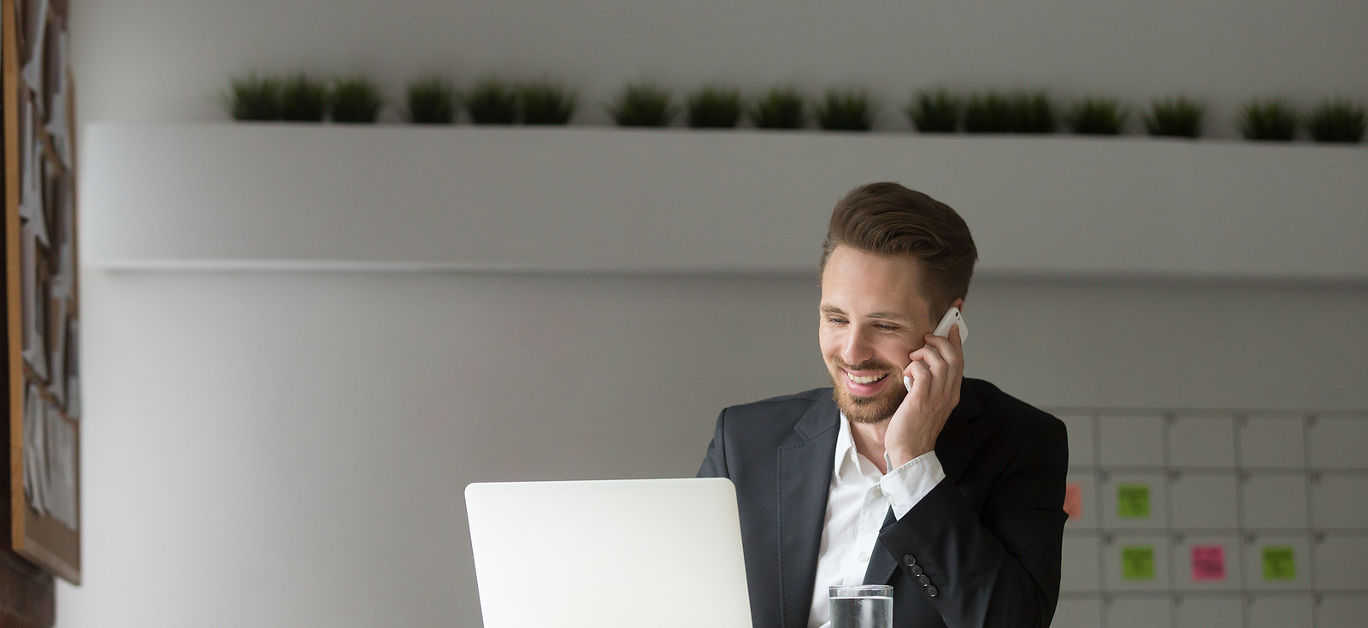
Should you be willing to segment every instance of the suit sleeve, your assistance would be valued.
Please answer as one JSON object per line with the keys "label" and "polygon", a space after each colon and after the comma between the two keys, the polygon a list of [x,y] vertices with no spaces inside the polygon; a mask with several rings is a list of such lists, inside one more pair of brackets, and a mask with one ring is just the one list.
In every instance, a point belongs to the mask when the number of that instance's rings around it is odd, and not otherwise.
{"label": "suit sleeve", "polygon": [[722,410],[717,420],[713,437],[709,445],[705,457],[695,477],[729,477],[725,455],[724,441],[724,423],[726,411]]}
{"label": "suit sleeve", "polygon": [[1025,439],[986,498],[982,513],[977,513],[951,481],[942,481],[902,518],[880,534],[880,544],[895,557],[899,567],[922,591],[949,627],[1016,626],[1049,626],[1059,595],[1062,535],[1065,517],[1062,507],[1068,455],[1066,434],[1062,421],[1048,420]]}

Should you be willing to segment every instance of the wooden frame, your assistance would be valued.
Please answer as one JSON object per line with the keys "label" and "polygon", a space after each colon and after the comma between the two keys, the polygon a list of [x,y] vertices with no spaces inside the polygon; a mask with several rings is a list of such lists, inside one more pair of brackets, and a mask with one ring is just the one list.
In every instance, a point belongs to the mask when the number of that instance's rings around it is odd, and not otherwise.
{"label": "wooden frame", "polygon": [[[11,546],[17,553],[76,585],[81,581],[79,369],[79,292],[76,230],[74,93],[65,47],[65,1],[55,0],[0,0],[3,16],[3,82],[5,193],[6,370],[8,377]],[[20,66],[41,53],[43,62],[31,64],[35,73],[26,78]],[[34,141],[42,143],[40,152],[28,151]],[[53,120],[59,120],[56,131],[48,128]],[[29,216],[21,216],[25,204]]]}

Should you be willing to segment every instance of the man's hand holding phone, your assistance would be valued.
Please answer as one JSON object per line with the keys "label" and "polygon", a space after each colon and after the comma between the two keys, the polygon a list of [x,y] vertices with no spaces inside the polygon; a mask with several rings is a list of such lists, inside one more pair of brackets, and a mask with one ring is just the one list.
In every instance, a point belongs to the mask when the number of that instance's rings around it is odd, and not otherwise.
{"label": "man's hand holding phone", "polygon": [[936,332],[925,337],[926,345],[910,354],[910,363],[903,372],[908,393],[892,417],[884,439],[885,450],[894,468],[925,453],[933,450],[938,436],[953,409],[958,405],[963,367],[963,337],[967,335],[959,308],[952,307],[944,316]]}

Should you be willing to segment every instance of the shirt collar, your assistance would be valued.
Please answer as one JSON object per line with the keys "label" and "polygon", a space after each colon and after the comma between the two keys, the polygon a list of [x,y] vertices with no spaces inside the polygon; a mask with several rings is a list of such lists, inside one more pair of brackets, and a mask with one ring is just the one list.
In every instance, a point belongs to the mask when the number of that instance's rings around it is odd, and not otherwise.
{"label": "shirt collar", "polygon": [[838,473],[845,459],[853,459],[854,449],[853,438],[849,421],[842,411],[839,415],[839,429],[835,448],[833,469]]}

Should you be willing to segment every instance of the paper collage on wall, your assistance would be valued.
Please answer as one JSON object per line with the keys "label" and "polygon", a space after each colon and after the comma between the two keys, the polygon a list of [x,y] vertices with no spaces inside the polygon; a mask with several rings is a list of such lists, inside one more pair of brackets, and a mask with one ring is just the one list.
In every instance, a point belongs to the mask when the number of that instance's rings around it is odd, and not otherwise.
{"label": "paper collage on wall", "polygon": [[4,65],[5,182],[7,269],[10,422],[15,458],[11,474],[11,544],[18,553],[76,584],[80,579],[80,402],[79,347],[80,311],[77,248],[77,200],[75,196],[73,102],[66,23],[67,0],[3,0],[4,31],[0,43]]}
{"label": "paper collage on wall", "polygon": [[68,78],[67,37],[63,24],[48,0],[17,1],[21,70],[19,74],[17,105],[20,120],[19,193],[24,379],[24,490],[30,506],[41,515],[50,516],[74,531],[78,526],[76,498],[77,458],[76,421],[79,415],[78,345],[74,342],[79,325],[76,283],[74,181]]}

